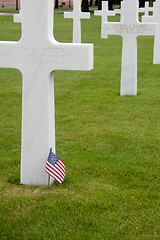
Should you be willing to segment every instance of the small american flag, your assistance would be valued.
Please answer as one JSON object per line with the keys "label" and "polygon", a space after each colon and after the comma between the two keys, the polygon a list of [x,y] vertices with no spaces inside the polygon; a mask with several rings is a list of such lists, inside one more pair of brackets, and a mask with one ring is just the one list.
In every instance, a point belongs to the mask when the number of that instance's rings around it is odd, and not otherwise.
{"label": "small american flag", "polygon": [[45,171],[52,177],[61,184],[63,181],[65,177],[65,165],[61,159],[52,152],[52,149],[50,149],[50,152],[48,158],[46,162]]}

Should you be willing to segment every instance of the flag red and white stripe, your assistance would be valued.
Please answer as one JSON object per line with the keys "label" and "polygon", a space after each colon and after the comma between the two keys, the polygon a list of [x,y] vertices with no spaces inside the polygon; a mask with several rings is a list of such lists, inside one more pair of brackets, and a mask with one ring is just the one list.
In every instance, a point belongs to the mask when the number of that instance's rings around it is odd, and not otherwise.
{"label": "flag red and white stripe", "polygon": [[61,184],[64,180],[65,176],[65,165],[61,159],[57,156],[50,150],[50,152],[46,163],[45,170],[48,174]]}

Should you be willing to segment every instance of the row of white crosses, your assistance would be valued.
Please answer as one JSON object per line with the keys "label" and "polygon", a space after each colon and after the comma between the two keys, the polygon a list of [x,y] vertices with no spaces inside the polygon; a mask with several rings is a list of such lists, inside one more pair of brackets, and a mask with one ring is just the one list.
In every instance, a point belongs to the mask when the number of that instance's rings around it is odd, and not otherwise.
{"label": "row of white crosses", "polygon": [[[102,22],[101,37],[102,35],[104,39],[108,35],[120,35],[123,37],[122,58],[121,81],[121,86],[120,95],[137,95],[137,36],[142,35],[155,35],[156,31],[156,23],[140,23],[138,20],[138,14],[139,10],[138,5],[139,5],[138,0],[124,0],[121,4],[121,9],[115,10],[115,13],[121,13],[121,22]],[[103,8],[108,8],[107,2],[102,2],[102,10],[99,14],[104,18],[102,13],[104,12]],[[98,11],[94,12],[97,16]],[[106,14],[109,15],[107,10]]]}
{"label": "row of white crosses", "polygon": [[[155,35],[154,54],[154,63],[160,63],[160,26],[159,28],[160,20],[160,16],[159,12],[160,8],[160,0],[155,1],[153,8],[149,7],[149,2],[145,2],[145,8],[138,8],[138,0],[125,0],[122,4],[122,8],[111,11],[108,10],[108,1],[102,1],[102,10],[94,11],[95,15],[98,15],[102,17],[101,24],[101,38],[108,38],[108,34],[122,35],[123,39],[122,61],[121,80],[121,88],[120,95],[137,95],[137,36],[142,35]],[[90,18],[90,13],[81,13],[81,1],[73,0],[73,12],[64,12],[64,18],[73,18],[73,43],[81,43],[81,19]],[[113,23],[108,23],[108,16],[115,16],[116,12],[121,14],[121,23],[114,23],[114,26],[111,30],[111,24],[113,27]],[[143,25],[142,23],[138,22],[138,13],[143,11],[146,15],[142,17],[142,22],[154,22],[158,24],[158,26],[155,31],[155,26],[152,24],[147,24]],[[153,16],[149,16],[149,11],[154,11]],[[131,43],[127,50],[127,47],[129,42]],[[108,26],[105,26],[107,22]],[[108,28],[110,24],[110,30]],[[132,41],[129,41],[131,37]]]}
{"label": "row of white crosses", "polygon": [[[156,33],[154,39],[154,46],[153,63],[156,64],[160,64],[160,0],[156,0],[156,2],[153,2],[153,7],[149,7],[149,2],[145,2],[145,8],[144,8],[141,10],[145,12],[145,14],[146,15],[142,16],[142,22],[146,23],[148,22],[152,22],[157,23]],[[150,10],[151,11],[153,12],[153,15],[149,15]]]}
{"label": "row of white crosses", "polygon": [[19,42],[0,41],[0,67],[7,68],[15,68],[21,70],[23,82],[22,87],[22,131],[21,154],[21,183],[31,185],[47,185],[48,181],[47,173],[44,170],[45,163],[48,156],[49,150],[51,147],[55,153],[55,135],[54,102],[54,83],[53,78],[55,70],[91,70],[93,67],[93,44],[84,44],[62,43],[55,41],[53,34],[53,20],[54,0],[21,0],[21,16],[19,20],[22,26],[22,36]]}

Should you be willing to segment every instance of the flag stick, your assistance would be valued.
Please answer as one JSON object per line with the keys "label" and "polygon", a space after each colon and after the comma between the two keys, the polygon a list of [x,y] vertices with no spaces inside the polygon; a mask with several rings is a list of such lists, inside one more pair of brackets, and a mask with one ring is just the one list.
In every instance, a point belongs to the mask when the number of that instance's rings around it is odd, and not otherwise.
{"label": "flag stick", "polygon": [[[50,187],[50,175],[48,175],[48,187]],[[52,148],[50,148],[50,151],[52,151]]]}
{"label": "flag stick", "polygon": [[50,175],[48,175],[48,187],[50,187]]}

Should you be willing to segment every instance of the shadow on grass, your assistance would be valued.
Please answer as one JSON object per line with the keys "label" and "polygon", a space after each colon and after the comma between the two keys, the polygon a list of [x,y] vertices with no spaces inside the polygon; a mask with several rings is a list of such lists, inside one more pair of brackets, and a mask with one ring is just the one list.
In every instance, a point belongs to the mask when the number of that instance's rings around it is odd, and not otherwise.
{"label": "shadow on grass", "polygon": [[8,178],[8,183],[16,185],[19,185],[20,183],[20,176],[19,175],[17,176],[18,175],[13,176],[13,175]]}
{"label": "shadow on grass", "polygon": [[[66,187],[74,182],[73,181],[72,179],[67,177],[68,178],[65,178],[63,183],[61,185],[56,181],[54,181],[52,185],[51,184],[51,188],[53,186],[58,187],[62,187],[60,186]],[[8,183],[15,185],[24,185],[20,183],[20,176],[16,175],[12,176],[14,175],[10,176],[7,180]]]}

